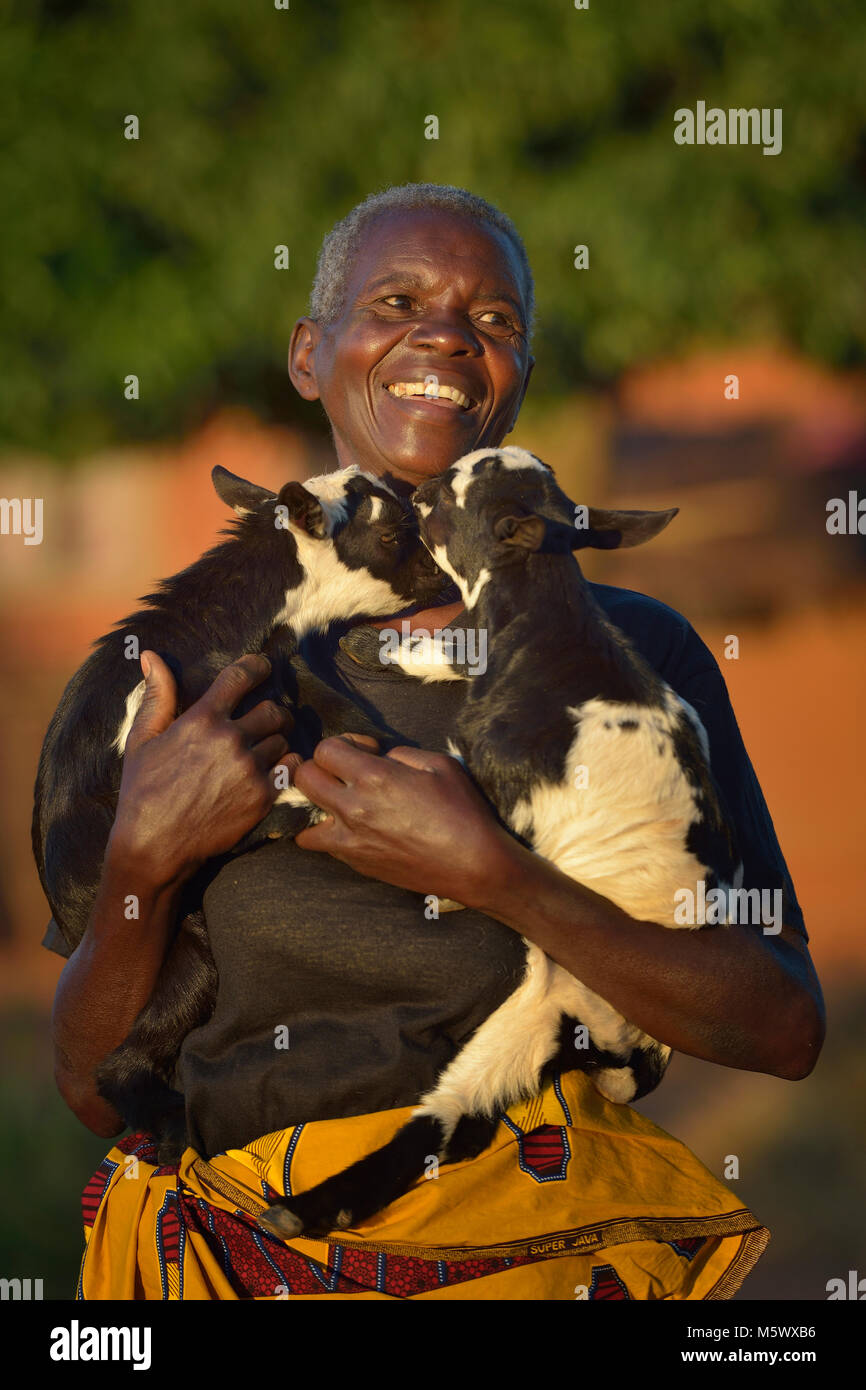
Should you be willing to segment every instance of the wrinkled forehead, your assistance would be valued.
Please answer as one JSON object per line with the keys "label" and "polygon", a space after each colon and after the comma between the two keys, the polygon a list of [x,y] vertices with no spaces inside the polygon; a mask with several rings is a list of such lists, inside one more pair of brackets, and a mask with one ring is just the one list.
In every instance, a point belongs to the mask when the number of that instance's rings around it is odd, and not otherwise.
{"label": "wrinkled forehead", "polygon": [[521,481],[520,474],[530,490],[537,490],[551,474],[549,467],[528,451],[514,446],[508,446],[495,450],[477,450],[458,460],[444,475],[452,488],[457,506],[464,507],[480,504],[497,493],[497,483]]}

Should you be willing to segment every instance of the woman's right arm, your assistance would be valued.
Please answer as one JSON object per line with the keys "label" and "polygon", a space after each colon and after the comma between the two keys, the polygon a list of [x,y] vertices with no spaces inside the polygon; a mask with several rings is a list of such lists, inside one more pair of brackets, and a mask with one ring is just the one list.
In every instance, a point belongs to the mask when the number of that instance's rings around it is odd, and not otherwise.
{"label": "woman's right arm", "polygon": [[209,859],[228,850],[267,814],[277,795],[273,770],[279,763],[290,768],[302,760],[287,752],[292,716],[271,701],[264,700],[236,721],[230,715],[240,699],[264,679],[270,668],[266,657],[246,655],[222,671],[198,702],[176,719],[176,688],[170,671],[155,653],[141,653],[146,692],[127,741],[116,815],[107,847],[99,887],[85,934],[60,976],[52,1017],[56,1083],[65,1101],[86,1127],[107,1138],[124,1129],[122,1117],[96,1091],[95,1072],[100,1062],[122,1042],[151,995],[172,934],[182,885]]}

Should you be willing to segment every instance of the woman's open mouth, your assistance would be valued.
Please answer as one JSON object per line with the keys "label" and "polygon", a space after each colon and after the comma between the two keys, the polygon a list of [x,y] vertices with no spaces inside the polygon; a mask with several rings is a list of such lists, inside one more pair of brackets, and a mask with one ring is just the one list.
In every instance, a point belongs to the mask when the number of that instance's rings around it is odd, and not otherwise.
{"label": "woman's open mouth", "polygon": [[437,409],[465,411],[472,409],[477,403],[457,387],[433,380],[422,382],[399,381],[388,384],[385,388],[389,394],[399,399],[414,399],[420,404],[428,404]]}

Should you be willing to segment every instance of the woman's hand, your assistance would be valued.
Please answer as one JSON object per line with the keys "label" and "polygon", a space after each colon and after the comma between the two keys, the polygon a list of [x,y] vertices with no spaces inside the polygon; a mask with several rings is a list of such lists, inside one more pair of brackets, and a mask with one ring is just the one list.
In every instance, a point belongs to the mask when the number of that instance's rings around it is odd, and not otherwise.
{"label": "woman's hand", "polygon": [[300,833],[296,842],[300,848],[328,852],[358,872],[422,894],[454,899],[469,908],[484,900],[516,841],[502,827],[455,757],[426,750],[401,746],[380,757],[374,740],[357,734],[325,739],[316,748],[313,758],[299,765],[293,783],[331,818]]}
{"label": "woman's hand", "polygon": [[260,654],[248,654],[223,669],[200,699],[177,718],[177,689],[170,670],[156,653],[144,652],[141,659],[146,681],[145,693],[126,744],[119,800],[106,858],[131,865],[154,885],[178,884],[191,876],[208,858],[227,851],[266,815],[277,796],[273,769],[280,764],[292,770],[301,762],[299,755],[288,755],[288,735],[294,723],[289,713],[267,699],[236,720],[230,717],[237,703],[269,674],[270,662]]}
{"label": "woman's hand", "polygon": [[[224,669],[196,703],[177,718],[177,688],[168,667],[154,652],[141,654],[147,689],[126,744],[120,794],[99,885],[84,937],[65,965],[58,987],[52,1019],[57,1087],[69,1106],[88,1128],[108,1138],[124,1128],[123,1118],[99,1095],[95,1077],[99,1063],[127,1037],[138,1014],[150,998],[174,931],[181,885],[207,859],[229,849],[268,812],[277,795],[272,769],[281,763],[290,769],[301,762],[300,755],[286,755],[292,718],[271,701],[263,701],[236,721],[229,716],[241,698],[263,681],[271,666],[262,655],[246,655]],[[134,917],[126,913],[131,894],[137,902]]]}

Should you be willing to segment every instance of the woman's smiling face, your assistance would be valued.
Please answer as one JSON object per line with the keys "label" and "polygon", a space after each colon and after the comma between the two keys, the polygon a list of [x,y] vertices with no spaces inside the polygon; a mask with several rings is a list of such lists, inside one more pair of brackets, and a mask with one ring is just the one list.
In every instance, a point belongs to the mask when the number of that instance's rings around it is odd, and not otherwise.
{"label": "woman's smiling face", "polygon": [[347,280],[345,303],[337,320],[326,328],[306,317],[295,324],[288,366],[294,385],[307,400],[320,399],[331,423],[340,467],[354,463],[379,475],[386,473],[413,486],[443,471],[460,456],[476,448],[499,445],[516,420],[533,364],[527,345],[526,305],[520,263],[506,235],[465,215],[434,209],[382,213],[369,225]]}

